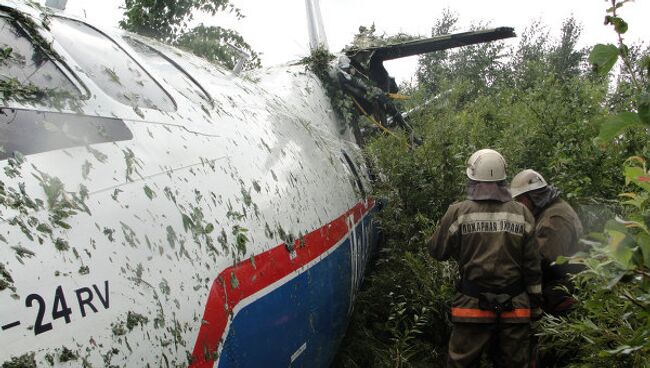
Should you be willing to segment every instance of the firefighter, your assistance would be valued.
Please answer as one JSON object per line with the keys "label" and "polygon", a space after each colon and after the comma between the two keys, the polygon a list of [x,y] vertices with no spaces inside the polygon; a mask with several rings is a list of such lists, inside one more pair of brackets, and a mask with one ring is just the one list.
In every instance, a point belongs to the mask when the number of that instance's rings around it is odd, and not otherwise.
{"label": "firefighter", "polygon": [[[582,225],[576,213],[570,205],[560,198],[561,191],[546,182],[542,175],[531,169],[527,169],[517,174],[512,180],[510,190],[515,200],[525,205],[533,214],[536,220],[535,235],[541,258],[543,303],[542,307],[544,312],[554,316],[565,316],[572,308],[575,303],[572,293],[574,289],[569,276],[582,270],[584,266],[566,263],[559,265],[554,263],[558,256],[571,256],[581,250],[578,241],[582,233]],[[531,355],[536,367],[546,367],[565,366],[571,358],[571,354],[559,355],[552,351],[542,351],[538,349],[538,339],[534,335],[531,339]]]}
{"label": "firefighter", "polygon": [[582,234],[583,228],[578,216],[571,206],[560,198],[561,191],[546,182],[542,175],[533,170],[528,169],[519,173],[513,178],[510,189],[513,197],[519,202],[525,205],[533,214],[536,220],[535,234],[541,257],[543,293],[543,311],[556,316],[564,315],[570,310],[575,301],[572,297],[573,286],[570,280],[570,275],[581,271],[583,266],[567,263],[559,265],[553,264],[559,256],[570,257],[582,250],[578,242]]}
{"label": "firefighter", "polygon": [[451,205],[441,220],[439,227],[427,244],[430,254],[438,260],[454,259],[458,263],[460,276],[457,285],[457,291],[452,303],[451,316],[454,324],[448,348],[448,367],[469,367],[478,366],[483,352],[487,352],[495,365],[499,367],[527,367],[529,363],[530,324],[532,313],[530,300],[537,301],[541,292],[541,276],[539,255],[534,237],[534,218],[528,209],[521,204],[513,201],[506,183],[506,162],[498,152],[490,149],[484,149],[476,152],[468,159],[466,173],[469,180],[467,187],[467,200]]}

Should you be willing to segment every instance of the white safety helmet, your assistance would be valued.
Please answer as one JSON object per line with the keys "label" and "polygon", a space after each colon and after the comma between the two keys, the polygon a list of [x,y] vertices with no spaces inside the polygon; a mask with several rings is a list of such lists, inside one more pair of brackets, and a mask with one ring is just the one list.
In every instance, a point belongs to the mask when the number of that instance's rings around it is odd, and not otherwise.
{"label": "white safety helmet", "polygon": [[517,174],[512,180],[510,188],[511,194],[514,198],[518,196],[531,191],[546,187],[548,185],[544,178],[537,172],[531,169],[526,169]]}
{"label": "white safety helmet", "polygon": [[494,182],[501,181],[506,179],[506,162],[502,155],[496,151],[491,149],[482,149],[473,153],[467,162],[468,166],[466,172],[469,179],[481,182]]}

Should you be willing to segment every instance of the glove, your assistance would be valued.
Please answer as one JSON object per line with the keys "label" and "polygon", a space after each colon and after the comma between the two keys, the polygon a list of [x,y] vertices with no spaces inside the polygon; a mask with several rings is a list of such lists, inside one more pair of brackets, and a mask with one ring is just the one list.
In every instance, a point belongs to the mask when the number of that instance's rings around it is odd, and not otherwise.
{"label": "glove", "polygon": [[543,297],[542,294],[529,294],[529,297],[531,309],[531,318],[533,321],[537,321],[541,319],[543,315],[543,311],[541,307],[543,301]]}

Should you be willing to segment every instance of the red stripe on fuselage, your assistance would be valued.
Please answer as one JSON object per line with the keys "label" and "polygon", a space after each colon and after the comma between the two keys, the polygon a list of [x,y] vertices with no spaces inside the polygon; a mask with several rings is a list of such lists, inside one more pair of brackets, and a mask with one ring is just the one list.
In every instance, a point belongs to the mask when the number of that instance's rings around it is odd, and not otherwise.
{"label": "red stripe on fuselage", "polygon": [[232,314],[234,307],[244,299],[264,289],[295,271],[306,265],[333,247],[348,235],[350,230],[347,224],[347,218],[352,215],[355,226],[361,219],[374,205],[374,201],[369,199],[367,203],[359,203],[333,221],[295,241],[295,254],[293,258],[284,243],[244,261],[221,272],[213,282],[207,301],[201,327],[195,345],[193,353],[193,361],[189,368],[207,368],[213,366],[229,319],[235,317]]}

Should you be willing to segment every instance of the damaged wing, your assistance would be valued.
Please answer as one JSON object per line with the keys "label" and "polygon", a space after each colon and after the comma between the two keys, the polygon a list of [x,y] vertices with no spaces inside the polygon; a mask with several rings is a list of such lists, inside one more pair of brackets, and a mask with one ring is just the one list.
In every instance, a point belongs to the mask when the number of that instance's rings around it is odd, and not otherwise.
{"label": "damaged wing", "polygon": [[398,89],[394,81],[383,66],[384,61],[417,55],[459,47],[488,42],[517,36],[512,27],[500,27],[498,28],[444,35],[418,40],[403,42],[391,45],[346,50],[345,55],[351,60],[351,64],[360,72],[365,75],[384,91],[388,93],[396,93]]}
{"label": "damaged wing", "polygon": [[384,61],[427,53],[480,43],[483,43],[516,36],[513,28],[507,27],[501,27],[492,29],[444,35],[418,40],[404,42],[392,45],[373,47],[362,49],[351,49],[346,52],[347,56],[351,58],[355,58],[359,55],[370,53],[373,61]]}
{"label": "damaged wing", "polygon": [[383,64],[384,61],[417,55],[459,47],[488,42],[517,36],[512,27],[500,27],[498,28],[444,35],[424,39],[402,42],[390,45],[347,49],[339,61],[338,72],[340,82],[343,87],[353,98],[360,111],[367,116],[371,115],[382,124],[405,126],[410,130],[405,120],[408,113],[400,113],[398,108],[388,97],[398,93],[398,87],[394,79],[388,73]]}

